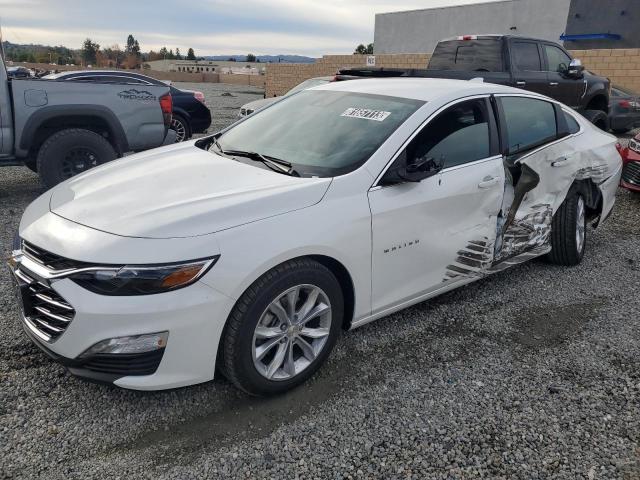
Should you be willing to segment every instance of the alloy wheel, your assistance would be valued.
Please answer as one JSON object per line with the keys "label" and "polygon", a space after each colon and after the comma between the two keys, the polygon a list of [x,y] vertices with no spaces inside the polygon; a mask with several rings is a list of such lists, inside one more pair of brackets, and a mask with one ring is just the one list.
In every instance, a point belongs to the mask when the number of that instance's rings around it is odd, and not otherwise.
{"label": "alloy wheel", "polygon": [[273,381],[289,380],[309,367],[326,346],[330,333],[332,318],[332,310],[330,302],[325,292],[317,286],[305,284],[295,286],[280,294],[270,303],[261,316],[254,331],[252,352],[254,365],[257,371],[266,378]]}
{"label": "alloy wheel", "polygon": [[585,240],[585,232],[586,228],[585,215],[585,204],[582,196],[578,196],[577,204],[576,209],[576,243],[577,252],[581,253],[584,246]]}
{"label": "alloy wheel", "polygon": [[84,147],[77,147],[69,150],[62,161],[62,170],[63,178],[70,178],[86,171],[98,165],[98,157],[92,150]]}
{"label": "alloy wheel", "polygon": [[179,120],[175,118],[172,118],[171,123],[171,129],[176,132],[176,138],[175,143],[183,142],[186,138],[186,128],[184,124]]}

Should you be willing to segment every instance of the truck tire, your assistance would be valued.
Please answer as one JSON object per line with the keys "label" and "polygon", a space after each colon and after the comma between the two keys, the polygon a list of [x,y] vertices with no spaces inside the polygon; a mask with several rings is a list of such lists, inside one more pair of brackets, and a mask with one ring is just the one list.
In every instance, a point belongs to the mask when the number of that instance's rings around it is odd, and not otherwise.
{"label": "truck tire", "polygon": [[600,110],[586,110],[581,114],[593,124],[602,130],[607,131],[609,126],[608,115],[604,112]]}
{"label": "truck tire", "polygon": [[587,237],[586,206],[583,196],[577,192],[570,192],[553,217],[551,228],[551,244],[552,250],[548,253],[546,258],[551,263],[564,266],[573,266],[580,263],[584,255]]}
{"label": "truck tire", "polygon": [[65,180],[92,168],[117,158],[117,153],[109,142],[99,134],[89,130],[73,128],[59,131],[50,136],[39,149],[37,157],[37,169],[42,183],[46,188],[50,188]]}

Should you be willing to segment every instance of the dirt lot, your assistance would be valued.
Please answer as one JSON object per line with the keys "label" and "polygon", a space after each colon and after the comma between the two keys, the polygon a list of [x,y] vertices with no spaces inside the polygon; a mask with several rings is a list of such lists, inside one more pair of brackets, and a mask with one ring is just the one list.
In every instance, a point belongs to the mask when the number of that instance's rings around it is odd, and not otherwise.
{"label": "dirt lot", "polygon": [[[0,271],[0,478],[86,479],[93,478],[379,478],[640,479],[640,197],[620,190],[614,214],[599,231],[590,231],[586,257],[580,266],[566,270],[536,260],[391,316],[356,331],[344,333],[328,364],[310,383],[282,397],[264,400],[249,398],[237,392],[223,379],[170,392],[141,393],[81,382],[44,356],[22,333],[7,270]],[[25,168],[0,169],[0,247],[5,257],[25,206],[41,192],[36,176]],[[239,105],[257,96],[244,88],[215,86],[205,93],[219,128],[233,119]]]}

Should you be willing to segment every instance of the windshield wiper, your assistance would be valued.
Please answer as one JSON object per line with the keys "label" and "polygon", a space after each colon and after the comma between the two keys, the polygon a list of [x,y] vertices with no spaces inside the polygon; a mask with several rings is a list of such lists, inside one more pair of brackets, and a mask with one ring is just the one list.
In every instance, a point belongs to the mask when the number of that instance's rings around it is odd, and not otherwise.
{"label": "windshield wiper", "polygon": [[294,169],[291,163],[281,159],[270,156],[263,155],[259,153],[255,152],[236,150],[224,150],[219,143],[217,137],[213,137],[213,145],[215,145],[221,154],[227,156],[231,157],[235,156],[248,158],[252,160],[261,162],[269,168],[274,171],[292,176],[300,177],[299,173]]}

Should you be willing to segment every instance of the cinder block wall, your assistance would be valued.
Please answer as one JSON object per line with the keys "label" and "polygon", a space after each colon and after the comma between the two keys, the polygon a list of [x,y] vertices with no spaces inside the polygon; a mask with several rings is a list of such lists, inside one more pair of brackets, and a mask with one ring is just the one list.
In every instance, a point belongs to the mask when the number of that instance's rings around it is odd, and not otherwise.
{"label": "cinder block wall", "polygon": [[[365,67],[367,55],[326,55],[313,64],[266,64],[266,97],[280,96],[304,80],[320,76],[329,76],[335,74],[338,69],[352,67]],[[640,94],[640,49],[602,49],[598,50],[575,50],[570,52],[574,57],[581,59],[587,69],[596,73],[610,78],[613,84],[625,87]],[[383,54],[376,56],[376,67],[399,68],[426,68],[431,54]]]}
{"label": "cinder block wall", "polygon": [[581,60],[587,69],[597,74],[610,78],[613,84],[629,89],[640,94],[640,49],[600,49],[596,50],[574,50],[570,51],[572,56]]}
{"label": "cinder block wall", "polygon": [[[313,64],[266,64],[266,96],[270,97],[282,95],[301,82],[309,78],[334,75],[340,68],[366,67],[367,55],[326,55]],[[376,67],[397,68],[426,68],[431,54],[384,54],[375,56],[376,60]]]}

